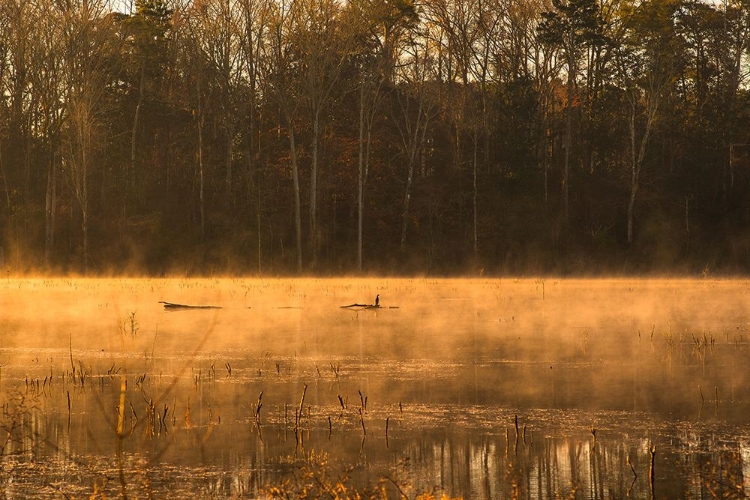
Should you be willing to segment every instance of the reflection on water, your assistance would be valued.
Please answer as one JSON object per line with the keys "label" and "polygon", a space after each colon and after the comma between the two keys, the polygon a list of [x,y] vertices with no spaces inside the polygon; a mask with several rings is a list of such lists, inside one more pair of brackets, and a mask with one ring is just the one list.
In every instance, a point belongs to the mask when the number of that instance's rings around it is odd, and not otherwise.
{"label": "reflection on water", "polygon": [[[8,280],[0,285],[0,397],[4,408],[0,424],[0,490],[6,498],[103,495],[258,497],[278,487],[290,493],[308,486],[321,494],[340,483],[358,491],[385,491],[390,499],[432,492],[467,498],[663,498],[741,497],[750,494],[750,398],[748,394],[748,282],[736,281],[361,280]],[[218,306],[222,309],[165,310],[158,301]],[[338,306],[372,301],[380,293],[381,309],[349,310]]]}

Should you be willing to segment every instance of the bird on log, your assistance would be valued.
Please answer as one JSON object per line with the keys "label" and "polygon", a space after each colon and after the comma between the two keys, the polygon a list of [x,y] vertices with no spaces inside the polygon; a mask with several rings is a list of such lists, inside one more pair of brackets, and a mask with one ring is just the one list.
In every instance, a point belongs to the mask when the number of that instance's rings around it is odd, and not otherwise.
{"label": "bird on log", "polygon": [[[384,309],[386,308],[380,305],[380,296],[381,295],[377,294],[375,299],[374,304],[355,303],[347,305],[340,306],[340,308],[357,310],[364,309]],[[398,309],[398,306],[389,306],[388,309]]]}

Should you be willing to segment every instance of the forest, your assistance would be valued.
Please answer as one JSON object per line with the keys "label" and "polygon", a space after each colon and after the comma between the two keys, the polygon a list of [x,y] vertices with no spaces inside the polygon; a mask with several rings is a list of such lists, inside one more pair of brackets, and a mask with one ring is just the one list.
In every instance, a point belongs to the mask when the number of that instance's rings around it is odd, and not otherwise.
{"label": "forest", "polygon": [[9,273],[187,275],[251,274],[270,275],[369,273],[447,275],[744,274],[750,267],[750,94],[748,87],[750,44],[750,0],[221,0],[0,0],[0,267]]}

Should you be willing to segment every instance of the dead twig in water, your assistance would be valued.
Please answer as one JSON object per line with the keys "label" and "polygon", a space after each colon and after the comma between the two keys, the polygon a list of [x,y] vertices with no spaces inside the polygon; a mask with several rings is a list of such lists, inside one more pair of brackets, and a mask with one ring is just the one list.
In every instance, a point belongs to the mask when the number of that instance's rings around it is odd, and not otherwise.
{"label": "dead twig in water", "polygon": [[626,463],[630,468],[633,474],[635,480],[637,478],[637,474],[628,456],[627,458],[626,456]]}
{"label": "dead twig in water", "polygon": [[255,422],[258,427],[259,427],[261,423],[260,414],[262,406],[262,401],[263,391],[261,391],[259,395],[258,400],[256,405],[255,416]]}
{"label": "dead twig in water", "polygon": [[359,409],[359,410],[361,426],[363,430],[363,439],[365,435],[366,437],[366,429],[364,421],[364,417],[362,408]]}
{"label": "dead twig in water", "polygon": [[649,474],[650,488],[651,498],[655,498],[655,487],[654,483],[655,469],[655,461],[656,447],[652,446],[650,450],[650,463]]}
{"label": "dead twig in water", "polygon": [[306,393],[308,387],[305,383],[302,395],[300,401],[298,409],[295,410],[295,428],[294,428],[296,444],[301,447],[303,443],[302,442],[303,436],[300,427],[301,420],[303,416],[303,411],[304,401]]}
{"label": "dead twig in water", "polygon": [[366,412],[367,410],[367,397],[363,395],[363,393],[359,390],[358,389],[359,396],[360,394],[361,406],[362,410]]}

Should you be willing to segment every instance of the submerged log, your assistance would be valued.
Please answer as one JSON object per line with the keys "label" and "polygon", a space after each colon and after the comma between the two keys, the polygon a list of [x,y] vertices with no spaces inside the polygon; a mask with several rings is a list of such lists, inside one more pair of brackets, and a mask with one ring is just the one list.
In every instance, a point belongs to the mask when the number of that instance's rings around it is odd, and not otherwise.
{"label": "submerged log", "polygon": [[195,305],[183,304],[160,301],[159,303],[163,304],[165,309],[221,309],[221,306],[209,305]]}

